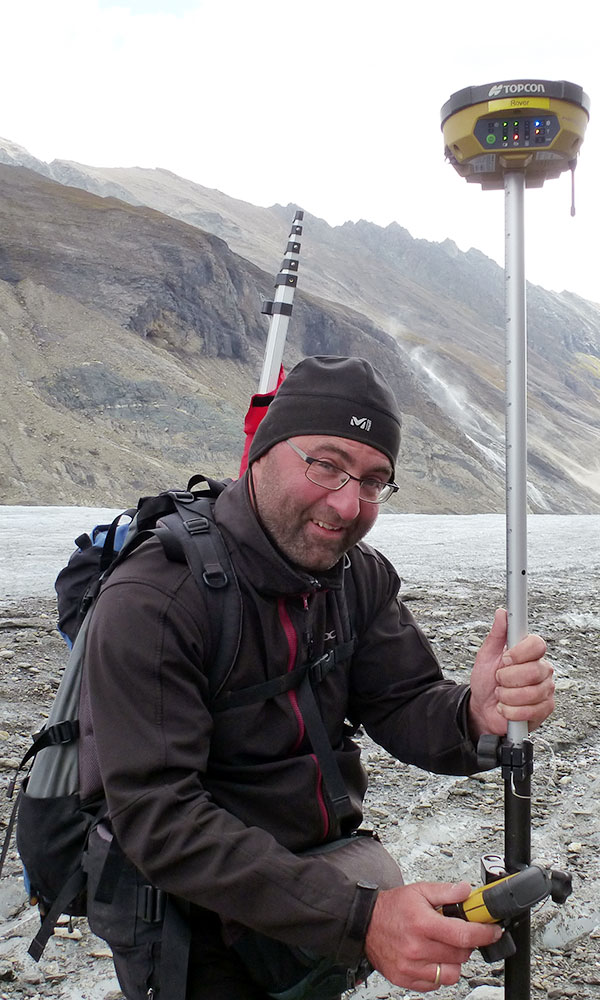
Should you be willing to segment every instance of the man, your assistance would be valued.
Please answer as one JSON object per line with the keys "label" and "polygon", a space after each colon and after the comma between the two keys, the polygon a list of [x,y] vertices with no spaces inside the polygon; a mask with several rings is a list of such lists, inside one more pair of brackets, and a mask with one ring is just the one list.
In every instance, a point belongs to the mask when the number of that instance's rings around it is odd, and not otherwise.
{"label": "man", "polygon": [[[309,737],[303,706],[294,688],[268,699],[212,714],[208,706],[209,642],[214,623],[207,622],[205,599],[184,564],[166,562],[160,544],[150,541],[111,575],[98,600],[88,639],[88,672],[92,720],[111,824],[121,848],[151,883],[187,903],[192,934],[187,1000],[265,1000],[267,993],[231,947],[238,926],[353,968],[365,957],[394,984],[423,992],[456,982],[471,951],[499,938],[500,929],[443,917],[436,907],[465,899],[471,889],[464,883],[372,884],[361,872],[332,869],[323,855],[303,853],[359,827],[366,779],[355,743],[344,734],[347,717],[397,758],[438,773],[472,773],[478,770],[475,747],[481,733],[505,734],[508,719],[540,724],[552,711],[554,686],[543,640],[532,635],[506,651],[506,613],[500,610],[476,658],[469,687],[445,680],[429,645],[397,595],[400,581],[389,561],[361,540],[375,521],[380,503],[397,489],[393,481],[400,440],[400,417],[394,397],[382,374],[361,358],[306,358],[288,375],[257,431],[249,455],[249,471],[219,497],[214,512],[233,560],[243,602],[243,629],[239,654],[226,686],[234,693],[275,678],[340,646],[348,652],[317,686],[318,706],[350,806],[340,819],[321,756]],[[141,977],[134,937],[111,942],[120,980],[128,1000],[157,995],[155,971]]]}

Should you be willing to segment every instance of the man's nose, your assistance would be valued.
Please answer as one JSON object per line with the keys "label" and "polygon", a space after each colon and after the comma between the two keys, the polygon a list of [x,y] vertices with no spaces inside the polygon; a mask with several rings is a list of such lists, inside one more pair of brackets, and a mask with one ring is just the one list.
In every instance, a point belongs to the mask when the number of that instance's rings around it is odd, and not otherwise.
{"label": "man's nose", "polygon": [[351,521],[360,513],[360,501],[359,496],[360,484],[357,480],[350,479],[344,486],[337,490],[329,492],[327,499],[330,507],[335,510],[339,517],[346,521]]}

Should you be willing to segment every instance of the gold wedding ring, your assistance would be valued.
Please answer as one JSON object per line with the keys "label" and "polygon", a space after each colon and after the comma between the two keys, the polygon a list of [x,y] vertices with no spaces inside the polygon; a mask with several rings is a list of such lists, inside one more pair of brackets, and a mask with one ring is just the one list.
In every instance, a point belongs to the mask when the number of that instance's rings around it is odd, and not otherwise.
{"label": "gold wedding ring", "polygon": [[438,963],[437,965],[435,978],[433,982],[433,984],[434,988],[438,986],[440,984],[441,976],[441,965]]}

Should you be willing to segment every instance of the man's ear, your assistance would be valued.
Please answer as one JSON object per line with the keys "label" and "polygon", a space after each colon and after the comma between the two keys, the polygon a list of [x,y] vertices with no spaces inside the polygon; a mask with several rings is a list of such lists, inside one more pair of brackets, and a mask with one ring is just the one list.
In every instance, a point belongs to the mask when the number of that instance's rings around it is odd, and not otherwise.
{"label": "man's ear", "polygon": [[265,474],[265,469],[268,464],[268,459],[271,449],[250,464],[248,470],[249,495],[254,511],[258,513],[257,492],[259,490],[262,479]]}

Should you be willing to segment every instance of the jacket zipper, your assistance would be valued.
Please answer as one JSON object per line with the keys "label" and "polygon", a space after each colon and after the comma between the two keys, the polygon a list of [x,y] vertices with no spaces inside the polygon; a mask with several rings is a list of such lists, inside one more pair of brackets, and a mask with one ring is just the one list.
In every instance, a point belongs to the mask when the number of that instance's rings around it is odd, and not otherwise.
{"label": "jacket zipper", "polygon": [[[298,638],[290,618],[283,598],[278,598],[278,605],[279,616],[288,644],[288,655],[287,668],[288,672],[294,669],[298,651]],[[292,749],[296,751],[302,743],[305,733],[305,725],[297,700],[296,692],[292,690],[287,693],[295,715],[298,725],[298,736]]]}
{"label": "jacket zipper", "polygon": [[[283,598],[278,598],[278,605],[279,616],[288,644],[288,672],[294,669],[298,651],[298,637],[290,618]],[[319,762],[315,754],[310,754],[317,772],[316,789],[316,796],[323,824],[323,838],[328,835],[330,827],[330,820],[322,789],[323,778]],[[297,751],[303,741],[306,731],[304,722],[295,691],[291,690],[287,694],[295,715],[298,726],[298,736],[291,751]],[[303,633],[307,646],[307,657],[309,660],[312,653],[313,639],[311,632],[307,630]],[[302,600],[305,613],[309,612],[308,595],[302,594]]]}
{"label": "jacket zipper", "polygon": [[[312,631],[307,627],[304,632],[303,635],[306,647],[306,653],[307,661],[310,662],[313,656],[314,642]],[[308,615],[309,609],[308,597],[307,593],[302,595],[303,609],[306,615]]]}

